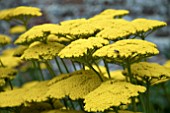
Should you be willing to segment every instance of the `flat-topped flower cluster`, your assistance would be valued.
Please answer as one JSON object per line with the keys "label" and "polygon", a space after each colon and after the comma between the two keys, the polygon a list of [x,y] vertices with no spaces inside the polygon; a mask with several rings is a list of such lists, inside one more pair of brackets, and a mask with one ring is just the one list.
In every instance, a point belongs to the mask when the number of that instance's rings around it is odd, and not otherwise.
{"label": "flat-topped flower cluster", "polygon": [[[39,8],[21,6],[16,8],[8,9],[0,11],[0,20],[5,20],[12,21],[13,18],[22,21],[22,26],[16,28],[24,27],[16,33],[19,33],[24,32],[15,40],[14,44],[22,46],[9,49],[3,51],[0,57],[0,86],[4,91],[0,92],[0,108],[19,113],[30,113],[30,109],[32,112],[47,113],[74,113],[97,112],[120,113],[133,113],[139,110],[137,106],[142,106],[143,110],[140,112],[150,113],[149,101],[150,87],[152,85],[163,83],[170,79],[170,72],[168,67],[155,63],[146,62],[148,58],[149,58],[160,53],[155,43],[144,40],[148,35],[159,28],[166,26],[166,23],[162,21],[140,18],[130,21],[123,19],[122,17],[130,12],[126,10],[107,9],[100,13],[88,19],[84,18],[64,21],[57,24],[50,23],[34,26],[30,28],[27,27],[28,21],[31,17],[40,16],[42,15]],[[17,73],[17,69],[21,70],[22,66],[19,65],[26,63],[28,67],[28,62],[32,62],[33,66],[36,71],[35,79],[37,77],[39,81],[30,82],[19,88],[13,88],[11,82],[15,77]],[[0,45],[3,46],[10,43],[10,38],[4,35],[0,35]],[[109,67],[108,64],[117,64],[121,66],[123,70],[114,70]],[[11,90],[5,90],[6,85],[11,85]],[[15,28],[10,32],[15,34]],[[145,97],[140,98],[142,92]],[[42,68],[42,64],[46,64],[44,68]],[[49,70],[45,74],[44,70]],[[144,99],[146,103],[141,103]],[[50,63],[53,61],[56,65]],[[4,59],[8,57],[8,61]],[[127,106],[124,108],[121,106]]]}

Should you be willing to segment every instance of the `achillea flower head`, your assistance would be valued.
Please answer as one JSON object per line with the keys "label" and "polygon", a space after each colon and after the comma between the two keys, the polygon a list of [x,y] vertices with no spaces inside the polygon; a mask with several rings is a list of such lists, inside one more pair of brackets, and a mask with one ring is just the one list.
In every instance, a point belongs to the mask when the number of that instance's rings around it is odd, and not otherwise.
{"label": "achillea flower head", "polygon": [[[147,81],[149,81],[151,84],[152,85],[167,81],[168,80],[170,79],[170,71],[168,71],[168,69],[163,66],[159,65],[161,64],[156,63],[142,62],[138,62],[140,63],[135,63],[131,65],[132,75],[133,73],[134,78],[135,78],[140,81],[143,81],[145,83]],[[127,70],[123,73],[126,74],[127,74]]]}
{"label": "achillea flower head", "polygon": [[0,87],[5,85],[5,83],[6,83],[4,79],[0,79]]}
{"label": "achillea flower head", "polygon": [[101,31],[95,36],[97,36],[107,39],[115,41],[115,40],[119,40],[125,38],[129,38],[127,37],[136,33],[136,31],[135,27],[131,24],[132,23],[122,19],[115,19],[113,24]]}
{"label": "achillea flower head", "polygon": [[48,81],[41,81],[43,82],[39,82],[36,84],[31,86],[30,84],[30,87],[28,87],[24,88],[26,87],[22,88],[26,90],[25,92],[26,93],[22,95],[22,99],[23,98],[25,102],[40,102],[48,100],[48,97],[46,95],[48,88],[48,84],[47,86]]}
{"label": "achillea flower head", "polygon": [[[122,73],[123,70],[118,70],[114,71],[111,71],[110,74],[112,80],[119,81],[126,81],[126,79],[124,75]],[[104,76],[108,78],[109,78],[107,73],[106,73],[102,76]]]}
{"label": "achillea flower head", "polygon": [[11,38],[5,35],[1,34],[0,35],[0,46],[3,46],[9,44],[11,42]]}
{"label": "achillea flower head", "polygon": [[21,45],[17,47],[16,47],[13,53],[13,56],[20,57],[28,47],[28,46]]}
{"label": "achillea flower head", "polygon": [[60,44],[56,42],[49,42],[46,44],[45,44],[41,42],[35,42],[31,44],[28,49],[26,49],[21,57],[21,59],[28,60],[36,60],[41,61],[46,60],[50,60],[57,56],[61,49],[64,48],[64,45]]}
{"label": "achillea flower head", "polygon": [[65,96],[69,96],[70,99],[74,100],[79,99],[83,99],[85,95],[86,95],[100,85],[101,83],[100,79],[96,75],[93,71],[89,70],[85,70],[87,71],[84,71],[80,74],[75,73],[75,74],[65,79],[61,81],[57,82],[49,87],[49,92],[48,90],[47,95],[51,98],[61,99],[65,97]]}
{"label": "achillea flower head", "polygon": [[116,17],[123,16],[129,14],[129,11],[127,10],[119,10],[111,9],[107,9],[102,12],[98,14],[91,18],[89,19],[93,20],[104,19],[114,19]]}
{"label": "achillea flower head", "polygon": [[25,26],[19,25],[17,26],[15,26],[9,29],[11,30],[9,31],[11,35],[12,34],[17,34],[25,32],[26,30]]}
{"label": "achillea flower head", "polygon": [[12,80],[15,76],[17,74],[17,70],[13,69],[14,68],[1,67],[0,68],[0,79],[7,79],[5,78]]}
{"label": "achillea flower head", "polygon": [[88,21],[84,18],[82,18],[80,19],[68,20],[60,22],[61,25],[64,26],[69,25],[73,27],[79,26],[79,25],[84,23]]}
{"label": "achillea flower head", "polygon": [[157,49],[155,44],[147,41],[136,39],[128,39],[126,40],[121,40],[109,45],[104,46],[96,51],[93,55],[95,57],[102,58],[106,58],[109,62],[124,63],[126,61],[130,61],[132,63],[137,61],[143,58],[146,58],[151,56],[156,55],[159,53],[158,49]]}
{"label": "achillea flower head", "polygon": [[152,20],[141,18],[140,18],[133,20],[132,23],[136,29],[138,33],[139,32],[146,32],[150,30],[159,29],[157,28],[163,27],[167,25],[165,22],[156,20]]}
{"label": "achillea flower head", "polygon": [[89,54],[88,51],[93,50],[96,48],[99,48],[109,43],[109,41],[99,37],[91,37],[87,39],[79,39],[70,43],[70,44],[63,49],[62,49],[58,55],[62,58],[79,58],[84,56],[88,54]]}
{"label": "achillea flower head", "polygon": [[104,82],[97,88],[93,91],[89,93],[89,94],[85,96],[85,101],[84,99],[85,107],[84,105],[85,110],[89,112],[93,112],[102,111],[102,112],[108,109],[113,106],[120,106],[122,104],[129,104],[130,102],[130,98],[139,95],[139,93],[142,93],[146,91],[146,88],[142,86],[138,85],[134,85],[130,83],[126,82],[114,82],[113,80],[109,80],[109,81]]}
{"label": "achillea flower head", "polygon": [[42,14],[40,11],[40,9],[35,7],[21,6],[18,7],[9,9],[1,10],[0,13],[1,17],[0,15],[0,20],[9,20],[14,18],[18,18],[19,20],[19,17],[25,16],[24,17],[26,16],[31,17],[37,16],[41,16]]}
{"label": "achillea flower head", "polygon": [[13,90],[9,90],[5,92],[1,92],[0,94],[0,98],[1,102],[0,100],[0,105],[1,109],[3,107],[14,107],[22,105],[24,102],[23,98],[21,97],[25,94],[25,90],[23,89],[15,89]]}
{"label": "achillea flower head", "polygon": [[55,24],[41,24],[43,25],[38,25],[33,27],[24,33],[19,36],[19,37],[15,42],[15,44],[28,45],[35,41],[41,41],[43,42],[47,40],[47,36],[52,30],[57,29],[59,25]]}
{"label": "achillea flower head", "polygon": [[84,20],[79,22],[78,20],[76,21],[71,20],[73,21],[69,23],[70,22],[66,23],[64,21],[64,25],[63,23],[58,29],[52,29],[54,30],[50,32],[53,34],[55,34],[59,36],[63,36],[67,38],[70,38],[70,40],[75,40],[81,38],[87,38],[91,36],[96,34],[100,29],[97,28],[99,27],[94,26],[96,25],[91,24],[91,22]]}
{"label": "achillea flower head", "polygon": [[8,9],[0,10],[0,20],[10,20],[10,15],[12,12],[14,8],[10,8],[12,9]]}
{"label": "achillea flower head", "polygon": [[170,68],[170,60],[167,60],[164,64],[165,67]]}
{"label": "achillea flower head", "polygon": [[57,42],[63,44],[70,43],[71,41],[71,39],[61,36],[57,36],[53,34],[51,34],[47,37],[47,41],[52,42]]}

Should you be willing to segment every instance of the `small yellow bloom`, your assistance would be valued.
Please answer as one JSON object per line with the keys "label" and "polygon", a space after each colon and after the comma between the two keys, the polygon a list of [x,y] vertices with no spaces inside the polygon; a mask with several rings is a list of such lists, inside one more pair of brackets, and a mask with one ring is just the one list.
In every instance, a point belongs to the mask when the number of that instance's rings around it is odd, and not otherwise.
{"label": "small yellow bloom", "polygon": [[155,44],[147,41],[136,39],[128,39],[126,40],[121,40],[109,45],[104,46],[96,51],[93,55],[95,57],[101,58],[105,58],[108,59],[109,62],[124,63],[122,62],[130,61],[132,63],[137,61],[143,58],[146,58],[155,55],[159,53],[158,49],[157,49]]}
{"label": "small yellow bloom", "polygon": [[21,57],[21,59],[28,60],[36,60],[41,61],[46,60],[50,60],[57,56],[61,49],[64,48],[64,45],[60,44],[56,42],[49,42],[46,44],[45,44],[41,42],[35,42],[31,44],[28,49],[25,50]]}
{"label": "small yellow bloom", "polygon": [[15,26],[9,29],[11,30],[9,31],[11,35],[12,34],[17,34],[25,32],[26,30],[25,26],[17,25],[19,26]]}
{"label": "small yellow bloom", "polygon": [[90,112],[94,112],[101,111],[101,112],[106,110],[113,106],[120,106],[122,104],[129,104],[130,102],[130,98],[139,95],[139,92],[142,93],[146,91],[146,88],[142,86],[138,85],[134,85],[130,83],[124,82],[114,82],[114,80],[110,80],[105,82],[104,82],[97,88],[93,91],[89,93],[89,94],[85,96],[85,100],[84,101],[85,105],[84,107],[86,111]]}
{"label": "small yellow bloom", "polygon": [[[168,80],[170,79],[170,71],[168,71],[168,69],[163,66],[162,66],[157,63],[141,62],[137,63],[132,64],[131,69],[132,73],[137,80],[142,81],[145,83],[147,81],[149,81],[151,84],[152,85],[167,81]],[[124,73],[125,74],[127,73],[127,69]]]}
{"label": "small yellow bloom", "polygon": [[[74,72],[71,76],[66,78],[66,79],[61,80],[55,83],[49,87],[49,92],[48,90],[47,95],[51,97],[52,98],[61,99],[65,97],[65,96],[69,96],[70,99],[74,100],[79,99],[83,99],[85,95],[86,95],[100,85],[101,83],[100,79],[98,77],[93,71],[89,70],[80,71],[83,73],[78,74]],[[79,70],[78,73],[80,72]]]}
{"label": "small yellow bloom", "polygon": [[8,36],[1,34],[0,35],[0,46],[3,46],[9,44],[11,42],[11,38]]}
{"label": "small yellow bloom", "polygon": [[132,21],[132,23],[138,32],[146,32],[150,30],[159,29],[157,28],[163,27],[167,25],[165,22],[156,20],[152,20],[141,18],[137,19],[136,19]]}
{"label": "small yellow bloom", "polygon": [[29,16],[27,17],[41,16],[42,14],[40,11],[40,9],[35,7],[21,6],[18,7],[9,9],[1,10],[0,13],[1,17],[0,15],[0,20],[9,20],[13,18],[18,18],[19,20],[21,16]]}
{"label": "small yellow bloom", "polygon": [[89,54],[88,51],[93,50],[95,50],[95,48],[99,48],[109,43],[109,41],[99,37],[91,37],[87,39],[79,39],[75,41],[71,42],[71,44],[70,44],[63,49],[61,51],[59,54],[60,57],[63,58],[77,58],[82,57]]}
{"label": "small yellow bloom", "polygon": [[28,44],[28,45],[35,41],[46,41],[47,39],[48,32],[49,34],[52,30],[57,29],[58,29],[58,25],[56,24],[41,24],[43,25],[38,25],[33,27],[24,33],[19,36],[19,37],[15,42],[15,44],[21,44],[25,45],[23,44]]}

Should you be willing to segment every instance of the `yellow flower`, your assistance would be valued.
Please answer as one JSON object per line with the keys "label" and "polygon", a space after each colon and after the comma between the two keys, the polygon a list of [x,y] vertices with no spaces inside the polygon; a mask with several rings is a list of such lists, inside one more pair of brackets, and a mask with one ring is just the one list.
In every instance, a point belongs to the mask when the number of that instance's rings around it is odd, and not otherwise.
{"label": "yellow flower", "polygon": [[0,17],[1,20],[9,20],[13,18],[18,18],[19,20],[21,16],[29,16],[27,17],[41,16],[42,14],[40,11],[40,9],[35,7],[21,6],[18,7],[9,9],[1,10],[0,13],[1,16]]}
{"label": "yellow flower", "polygon": [[46,93],[48,89],[47,82],[49,81],[45,81],[41,82],[37,82],[39,83],[32,82],[35,84],[28,85],[17,89],[11,90],[9,90],[5,92],[1,92],[0,95],[0,107],[16,107],[24,104],[25,105],[29,105],[29,103],[36,102],[40,102],[48,100],[48,99],[45,94],[46,94]]}
{"label": "yellow flower", "polygon": [[13,56],[20,57],[28,47],[26,46],[21,45],[17,47],[16,47],[13,53]]}
{"label": "yellow flower", "polygon": [[3,51],[1,56],[0,57],[1,60],[4,66],[9,67],[15,67],[20,66],[23,62],[19,57],[15,57],[13,56],[16,49],[17,48],[9,48],[11,49],[7,49]]}
{"label": "yellow flower", "polygon": [[62,37],[58,36],[54,35],[55,34],[51,34],[47,37],[47,41],[52,42],[57,42],[62,44],[66,44],[71,42],[71,39],[61,36]]}
{"label": "yellow flower", "polygon": [[105,58],[110,62],[123,63],[127,61],[131,62],[132,63],[142,59],[142,58],[146,58],[157,54],[159,53],[158,49],[157,49],[155,44],[147,41],[136,39],[128,39],[126,40],[121,40],[109,45],[107,45],[97,50],[93,55],[94,57]]}
{"label": "yellow flower", "polygon": [[58,29],[58,25],[56,24],[41,24],[43,25],[38,25],[33,27],[24,33],[20,35],[18,39],[15,41],[15,44],[24,44],[22,45],[26,44],[30,44],[35,41],[46,41],[47,39],[48,32],[49,34],[50,32],[51,31],[55,29]]}
{"label": "yellow flower", "polygon": [[84,18],[82,18],[80,19],[68,20],[60,22],[61,25],[63,26],[68,25],[74,27],[75,27],[88,21]]}
{"label": "yellow flower", "polygon": [[14,8],[10,8],[12,9],[8,9],[0,10],[0,20],[9,20],[10,19],[10,15],[12,12]]}
{"label": "yellow flower", "polygon": [[102,12],[98,14],[91,18],[89,19],[92,20],[105,19],[114,19],[116,17],[123,16],[129,14],[129,11],[127,10],[119,10],[111,9],[107,9]]}
{"label": "yellow flower", "polygon": [[6,83],[4,79],[0,79],[0,87],[5,85],[5,83]]}
{"label": "yellow flower", "polygon": [[1,34],[0,35],[0,46],[3,46],[9,44],[11,42],[11,38],[5,35]]}
{"label": "yellow flower", "polygon": [[[162,66],[157,63],[141,62],[137,63],[131,65],[131,70],[133,75],[137,80],[142,81],[145,83],[147,81],[149,81],[151,84],[152,85],[167,81],[168,80],[170,79],[170,71],[168,71],[168,69],[163,66]],[[127,70],[123,73],[126,74],[127,74]]]}
{"label": "yellow flower", "polygon": [[24,102],[23,98],[21,97],[25,94],[25,90],[21,89],[15,89],[13,90],[9,90],[5,92],[1,92],[0,94],[0,98],[1,102],[0,100],[0,106],[1,108],[6,107],[14,107],[22,105]]}
{"label": "yellow flower", "polygon": [[100,111],[102,112],[108,109],[113,106],[120,106],[122,104],[129,104],[130,102],[130,98],[139,95],[139,93],[142,93],[146,91],[146,88],[142,86],[138,85],[134,85],[130,83],[124,82],[114,82],[113,80],[109,80],[109,81],[104,82],[97,88],[93,91],[89,93],[89,94],[85,96],[85,100],[84,101],[85,105],[84,107],[86,111],[91,112],[95,112]]}
{"label": "yellow flower", "polygon": [[108,27],[98,33],[96,36],[102,37],[110,40],[115,40],[113,41],[125,38],[128,38],[128,36],[136,34],[136,30],[132,23],[122,19],[115,19],[113,24],[112,24]]}
{"label": "yellow flower", "polygon": [[88,54],[89,54],[88,51],[93,50],[95,50],[95,48],[99,48],[109,43],[107,40],[97,37],[90,37],[92,38],[84,39],[79,39],[75,41],[71,42],[71,44],[70,44],[60,51],[59,56],[62,58],[77,58],[82,57]]}
{"label": "yellow flower", "polygon": [[15,26],[9,29],[11,30],[9,31],[11,35],[12,34],[16,34],[25,32],[26,30],[25,26],[17,25],[19,26]]}
{"label": "yellow flower", "polygon": [[46,60],[50,60],[57,56],[60,51],[60,50],[65,46],[56,42],[49,42],[46,44],[45,44],[41,42],[35,42],[31,44],[28,49],[25,50],[21,57],[21,59],[28,60],[36,60],[41,61]]}
{"label": "yellow flower", "polygon": [[169,60],[165,62],[164,65],[165,67],[170,68],[170,60]]}
{"label": "yellow flower", "polygon": [[12,80],[15,76],[17,74],[17,70],[13,69],[14,68],[1,67],[0,68],[0,79],[7,79],[5,78]]}
{"label": "yellow flower", "polygon": [[25,94],[24,94],[21,96],[24,100],[24,102],[40,102],[48,100],[48,96],[47,98],[46,94],[48,90],[48,84],[47,86],[48,81],[44,81],[40,82],[34,84],[36,85],[30,85],[30,87],[26,86],[28,87],[24,87],[20,89],[25,89]]}
{"label": "yellow flower", "polygon": [[55,83],[49,87],[49,91],[47,93],[48,96],[50,96],[50,98],[62,99],[63,98],[66,96],[70,96],[68,97],[73,100],[79,99],[83,99],[85,95],[86,95],[100,85],[101,83],[100,79],[96,75],[93,71],[89,70],[85,70],[87,71],[81,71],[83,72],[79,74],[75,73],[69,77],[60,81],[59,81]]}
{"label": "yellow flower", "polygon": [[156,20],[152,20],[141,18],[137,19],[136,19],[132,21],[132,23],[135,27],[138,32],[146,32],[150,30],[159,29],[157,28],[163,27],[167,25],[165,22]]}

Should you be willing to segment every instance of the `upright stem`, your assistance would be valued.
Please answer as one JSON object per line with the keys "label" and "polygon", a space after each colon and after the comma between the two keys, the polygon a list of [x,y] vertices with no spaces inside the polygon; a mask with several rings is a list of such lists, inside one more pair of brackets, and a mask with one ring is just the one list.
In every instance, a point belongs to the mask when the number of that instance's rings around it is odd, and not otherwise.
{"label": "upright stem", "polygon": [[63,59],[61,59],[62,62],[64,66],[67,73],[69,73],[69,71]]}
{"label": "upright stem", "polygon": [[10,80],[8,78],[8,80],[11,90],[13,90],[13,86]]}
{"label": "upright stem", "polygon": [[[39,76],[38,78],[36,77],[40,74],[37,74],[37,73],[38,66],[37,68],[36,63],[37,62],[33,61],[32,60],[33,68],[36,70],[33,72],[38,75],[35,75],[35,79],[41,80],[41,78]],[[35,73],[35,72],[36,72],[36,73]]]}
{"label": "upright stem", "polygon": [[43,81],[44,80],[45,80],[43,73],[40,66],[40,63],[38,61],[38,67],[40,74],[40,75]]}
{"label": "upright stem", "polygon": [[0,63],[2,67],[5,67],[1,60],[0,58]]}
{"label": "upright stem", "polygon": [[47,67],[47,68],[49,71],[52,77],[55,77],[55,74],[53,70],[48,61],[45,61],[45,63]]}
{"label": "upright stem", "polygon": [[75,71],[77,70],[75,65],[73,61],[71,59],[71,62]]}
{"label": "upright stem", "polygon": [[90,63],[86,62],[88,64],[89,68],[93,70],[97,75],[101,81],[102,83],[103,81],[103,80],[100,74],[100,73],[97,72]]}
{"label": "upright stem", "polygon": [[[133,76],[131,72],[131,64],[128,62],[126,66],[127,66],[128,74],[128,75],[130,79],[130,83],[134,84],[133,83]],[[136,111],[137,110],[136,106],[135,97],[133,97],[131,98],[133,111]]]}
{"label": "upright stem", "polygon": [[146,108],[146,113],[150,113],[150,84],[149,80],[146,80],[146,89],[147,87],[146,94],[146,104],[145,102]]}
{"label": "upright stem", "polygon": [[63,75],[63,72],[58,61],[56,57],[55,56],[55,61],[57,65],[61,75],[62,73]]}
{"label": "upright stem", "polygon": [[106,69],[109,79],[111,79],[111,75],[110,74],[108,65],[105,59],[103,59],[104,64],[106,68]]}

